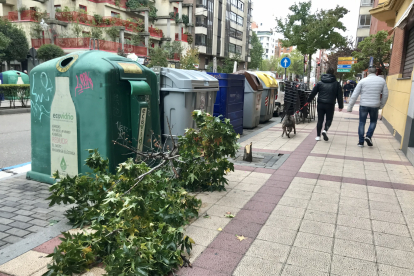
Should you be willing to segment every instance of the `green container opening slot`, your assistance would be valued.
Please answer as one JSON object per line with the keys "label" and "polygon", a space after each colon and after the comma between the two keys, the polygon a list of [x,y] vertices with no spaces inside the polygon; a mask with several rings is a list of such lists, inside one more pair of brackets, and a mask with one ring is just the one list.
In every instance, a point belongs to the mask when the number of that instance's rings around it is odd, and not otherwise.
{"label": "green container opening slot", "polygon": [[93,50],[84,52],[78,52],[40,64],[30,72],[31,96],[32,170],[27,173],[27,178],[48,183],[56,182],[51,176],[56,170],[61,175],[73,176],[91,171],[84,163],[89,154],[87,149],[98,149],[103,158],[109,158],[109,169],[113,173],[118,164],[133,156],[127,147],[132,147],[144,152],[160,150],[154,146],[154,139],[160,140],[159,98],[157,88],[157,78],[154,72],[131,60],[98,50]]}

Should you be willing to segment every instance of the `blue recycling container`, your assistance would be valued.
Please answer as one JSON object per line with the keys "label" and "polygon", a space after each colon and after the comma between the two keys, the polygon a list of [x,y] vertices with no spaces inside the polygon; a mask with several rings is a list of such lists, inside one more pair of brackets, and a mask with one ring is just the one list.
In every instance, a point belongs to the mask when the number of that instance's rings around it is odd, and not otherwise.
{"label": "blue recycling container", "polygon": [[243,116],[244,98],[244,94],[245,76],[243,75],[220,73],[213,73],[209,72],[208,74],[218,79],[219,83],[219,91],[217,92],[216,101],[214,107],[214,116],[222,115],[224,118],[228,118],[233,126],[235,132],[239,134],[243,134]]}

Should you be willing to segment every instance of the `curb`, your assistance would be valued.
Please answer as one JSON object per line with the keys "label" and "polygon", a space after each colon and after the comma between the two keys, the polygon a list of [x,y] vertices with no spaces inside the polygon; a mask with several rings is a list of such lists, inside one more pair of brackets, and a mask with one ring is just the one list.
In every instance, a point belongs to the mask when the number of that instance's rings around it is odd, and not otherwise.
{"label": "curb", "polygon": [[31,109],[29,108],[12,108],[8,109],[0,110],[0,115],[8,115],[17,114],[30,113],[31,111]]}

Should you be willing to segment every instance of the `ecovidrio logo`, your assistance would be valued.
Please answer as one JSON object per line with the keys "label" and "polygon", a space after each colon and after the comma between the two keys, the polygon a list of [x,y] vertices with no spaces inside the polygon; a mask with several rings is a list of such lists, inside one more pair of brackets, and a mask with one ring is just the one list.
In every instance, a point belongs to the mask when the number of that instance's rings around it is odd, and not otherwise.
{"label": "ecovidrio logo", "polygon": [[53,118],[57,119],[66,120],[73,120],[74,118],[74,116],[69,113],[57,114],[54,113],[53,116]]}

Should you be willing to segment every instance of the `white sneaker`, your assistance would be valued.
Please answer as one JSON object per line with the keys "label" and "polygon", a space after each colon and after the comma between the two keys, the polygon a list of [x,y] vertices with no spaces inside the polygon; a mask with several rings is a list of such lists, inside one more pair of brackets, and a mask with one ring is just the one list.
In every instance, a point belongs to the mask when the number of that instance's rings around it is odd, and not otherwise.
{"label": "white sneaker", "polygon": [[320,141],[321,140],[320,136],[318,136],[314,139],[317,141]]}
{"label": "white sneaker", "polygon": [[327,133],[324,129],[322,133],[322,134],[324,138],[325,141],[328,141],[329,139],[327,135]]}

